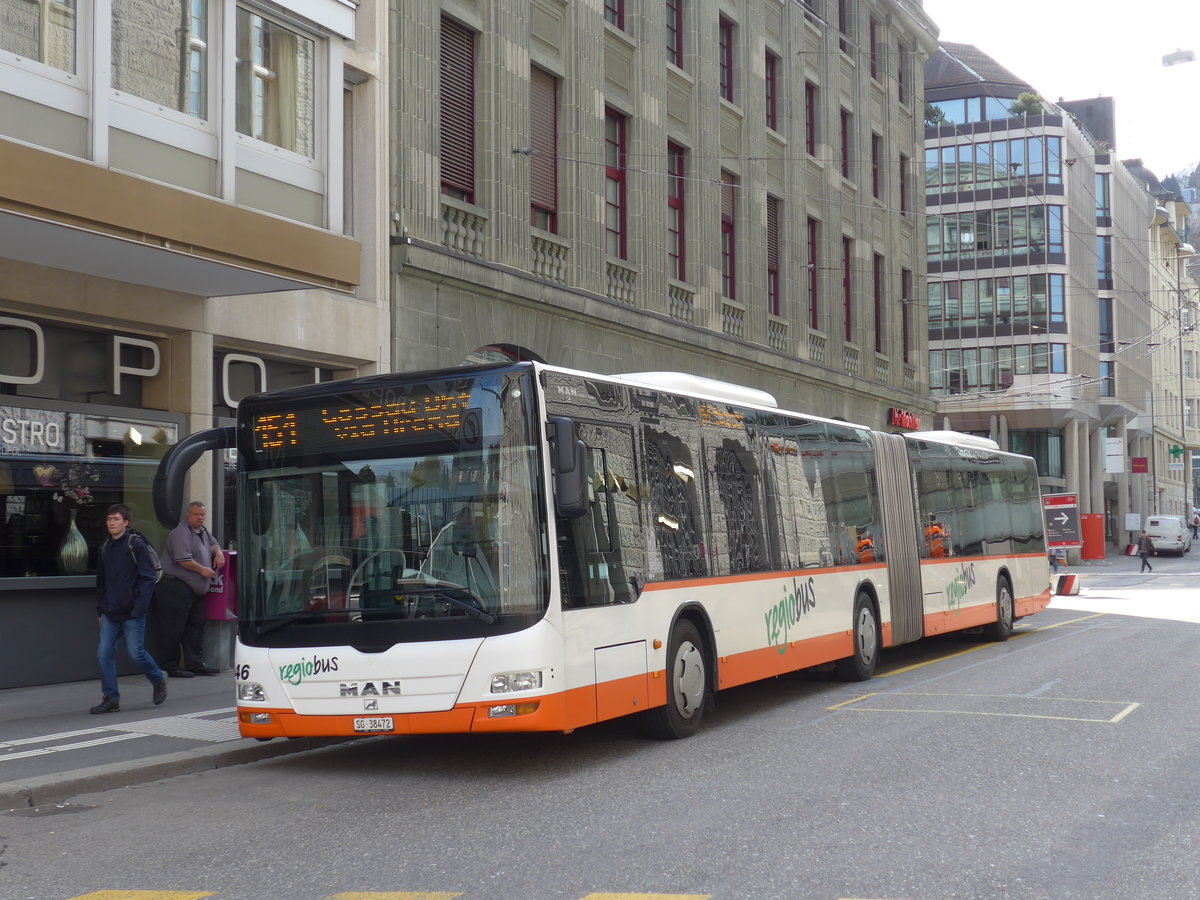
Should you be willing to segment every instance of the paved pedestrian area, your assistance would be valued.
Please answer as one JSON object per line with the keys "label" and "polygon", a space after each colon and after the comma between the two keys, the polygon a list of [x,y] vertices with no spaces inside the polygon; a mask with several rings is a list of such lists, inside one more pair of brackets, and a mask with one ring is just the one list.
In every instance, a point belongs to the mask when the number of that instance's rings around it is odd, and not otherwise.
{"label": "paved pedestrian area", "polygon": [[236,721],[233,675],[227,672],[217,676],[168,680],[168,698],[162,706],[152,705],[148,681],[140,674],[120,678],[121,709],[113,714],[93,715],[87,710],[100,699],[98,680],[0,690],[0,810],[50,804],[86,790],[100,790],[297,752],[334,743],[339,739],[256,741],[239,737]]}

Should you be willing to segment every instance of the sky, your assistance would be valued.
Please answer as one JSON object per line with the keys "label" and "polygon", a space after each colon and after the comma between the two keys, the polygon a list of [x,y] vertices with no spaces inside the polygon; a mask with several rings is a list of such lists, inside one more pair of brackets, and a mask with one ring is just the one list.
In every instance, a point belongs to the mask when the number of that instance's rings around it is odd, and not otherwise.
{"label": "sky", "polygon": [[[1200,162],[1200,0],[1143,0],[1130,4],[1107,0],[1007,0],[1002,4],[981,3],[976,0],[923,0],[924,11],[940,28],[939,40],[975,45],[1049,100],[1079,100],[1102,96],[1114,97],[1117,120],[1115,154],[1120,159],[1140,158],[1160,179]],[[1196,51],[1198,60],[1164,68],[1161,57],[1178,49]]]}

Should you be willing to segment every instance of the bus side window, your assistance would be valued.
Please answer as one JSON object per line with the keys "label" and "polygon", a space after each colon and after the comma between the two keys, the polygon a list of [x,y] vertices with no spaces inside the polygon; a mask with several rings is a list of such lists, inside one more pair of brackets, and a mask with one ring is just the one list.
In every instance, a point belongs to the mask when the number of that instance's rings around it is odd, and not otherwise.
{"label": "bus side window", "polygon": [[645,575],[645,555],[631,433],[627,429],[581,423],[579,433],[588,448],[586,456],[589,485],[589,513],[577,519],[559,521],[560,576],[564,607],[573,608],[633,602]]}
{"label": "bus side window", "polygon": [[721,562],[719,574],[756,572],[771,569],[763,542],[765,528],[761,505],[762,480],[756,461],[738,442],[726,440],[717,445],[706,445],[706,455],[709,461],[709,488],[708,492],[710,525],[715,540],[718,534],[724,534],[727,547],[727,556],[723,559],[714,552],[714,571]]}
{"label": "bus side window", "polygon": [[707,556],[699,513],[698,490],[699,472],[691,450],[682,440],[648,426],[643,426],[646,477],[648,484],[650,525],[654,532],[660,570],[652,574],[667,580],[707,576]]}
{"label": "bus side window", "polygon": [[800,457],[801,465],[793,469],[791,475],[800,477],[800,481],[792,486],[793,495],[800,498],[798,523],[799,531],[799,561],[801,566],[821,567],[833,564],[831,540],[832,525],[830,515],[835,496],[829,474],[829,443],[825,424],[817,422],[808,422],[791,429]]}

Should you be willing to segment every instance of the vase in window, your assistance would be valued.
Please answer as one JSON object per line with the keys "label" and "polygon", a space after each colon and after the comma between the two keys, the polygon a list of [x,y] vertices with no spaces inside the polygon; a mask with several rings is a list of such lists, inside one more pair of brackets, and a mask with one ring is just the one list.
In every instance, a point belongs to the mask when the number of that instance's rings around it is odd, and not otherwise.
{"label": "vase in window", "polygon": [[59,548],[57,556],[59,570],[62,575],[80,575],[86,573],[88,560],[88,547],[85,539],[76,524],[77,509],[69,509],[70,525]]}

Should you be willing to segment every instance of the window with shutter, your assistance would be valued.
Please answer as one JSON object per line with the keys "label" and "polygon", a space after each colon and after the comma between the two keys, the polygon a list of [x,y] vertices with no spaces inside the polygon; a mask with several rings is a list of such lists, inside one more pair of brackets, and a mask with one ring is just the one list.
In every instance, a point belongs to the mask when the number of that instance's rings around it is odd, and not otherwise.
{"label": "window with shutter", "polygon": [[842,243],[842,271],[844,326],[844,338],[847,342],[851,342],[853,338],[853,301],[852,268],[851,264],[852,256],[852,239],[843,236]]}
{"label": "window with shutter", "polygon": [[769,195],[767,201],[767,280],[769,311],[771,315],[780,316],[781,303],[780,298],[779,237],[780,199]]}
{"label": "window with shutter", "polygon": [[530,95],[530,187],[531,225],[553,233],[557,231],[557,79],[543,70],[532,67]]}
{"label": "window with shutter", "polygon": [[475,107],[475,33],[451,18],[442,17],[441,25],[440,92],[440,156],[442,193],[473,204],[475,185],[475,138],[474,129]]}

